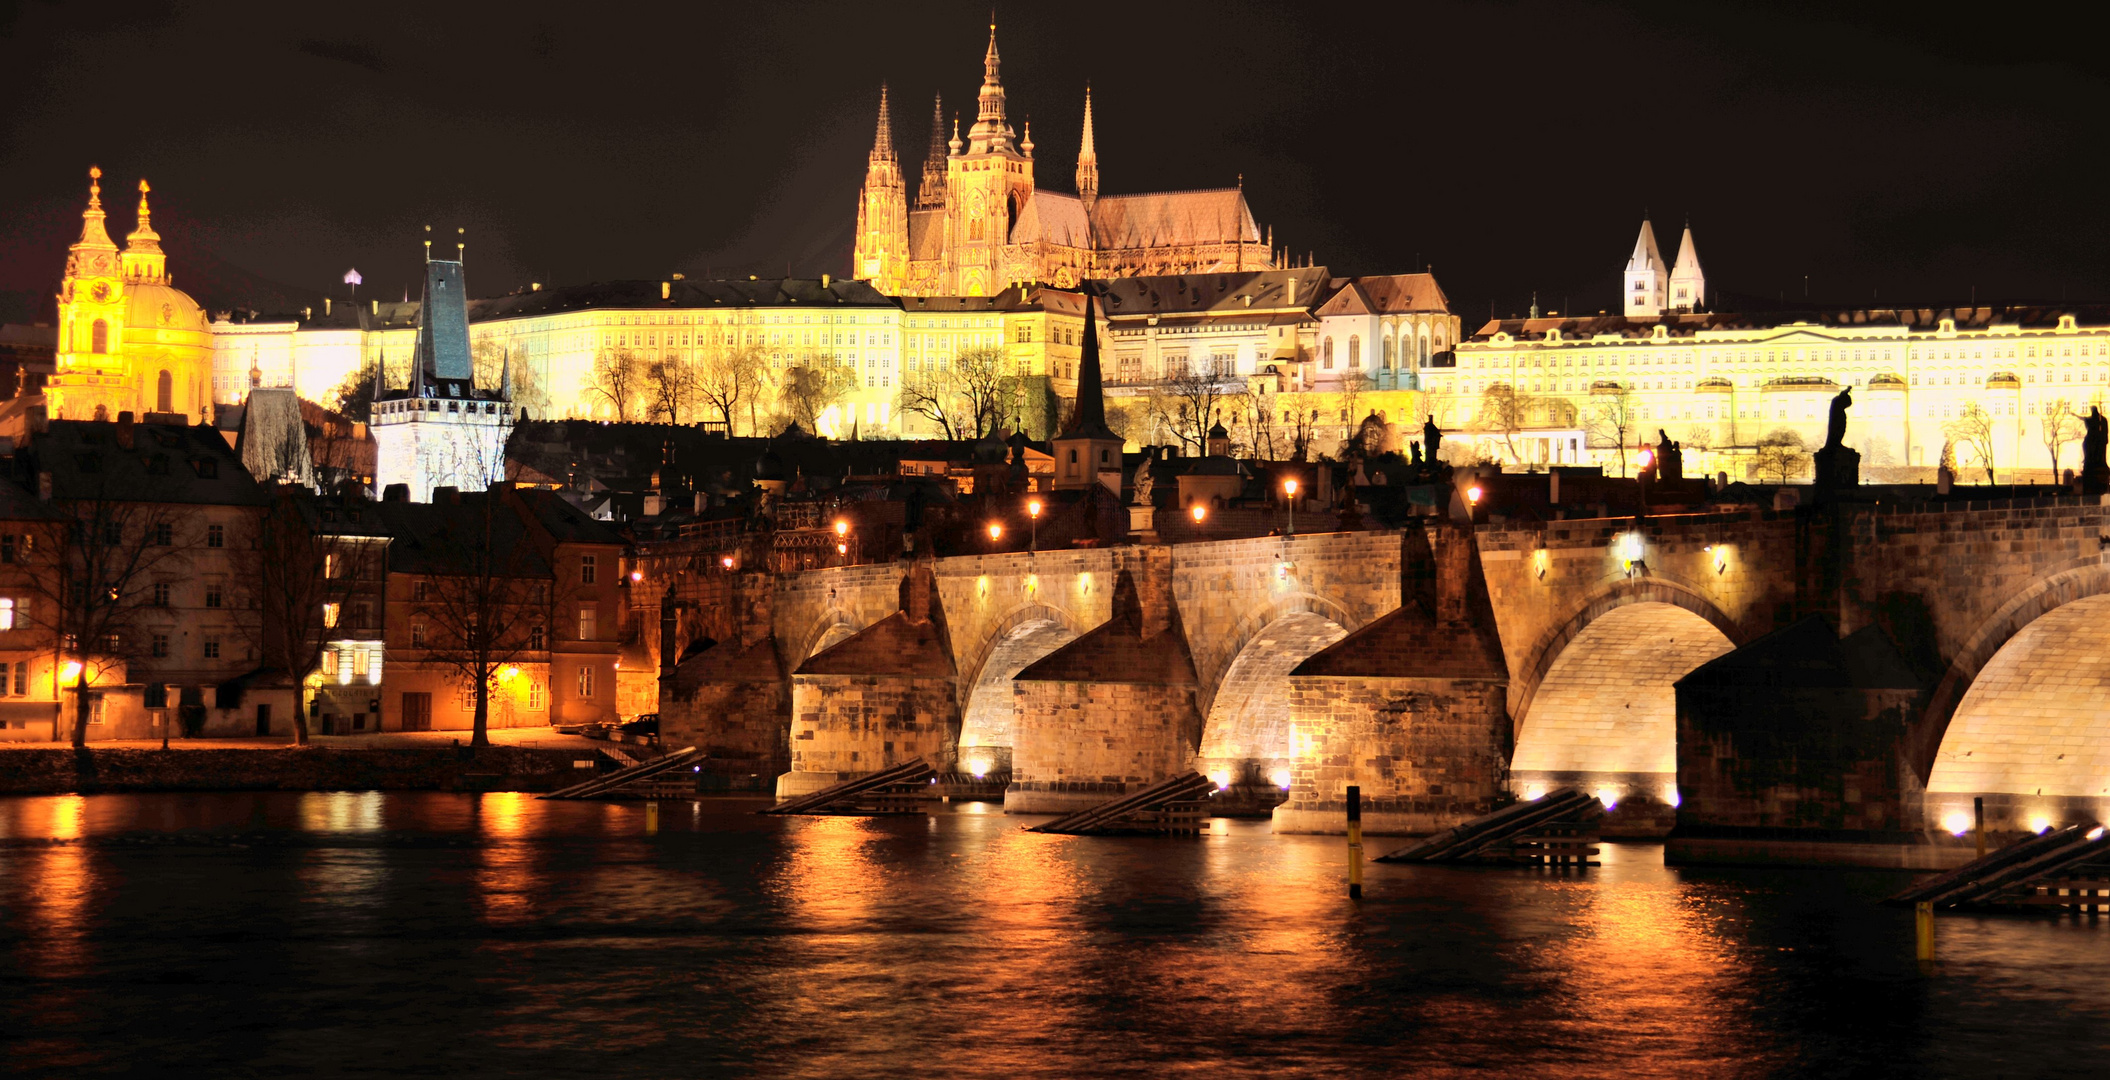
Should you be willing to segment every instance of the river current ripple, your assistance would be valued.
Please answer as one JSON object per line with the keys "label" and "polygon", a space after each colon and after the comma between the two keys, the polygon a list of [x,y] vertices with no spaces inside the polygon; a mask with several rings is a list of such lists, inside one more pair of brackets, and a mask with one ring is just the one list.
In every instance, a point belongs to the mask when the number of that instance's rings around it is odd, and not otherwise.
{"label": "river current ripple", "polygon": [[1863,871],[1666,869],[1657,845],[1608,845],[1605,866],[1582,873],[1371,865],[1361,904],[1347,901],[1342,839],[1271,836],[1265,822],[1218,821],[1201,839],[1039,837],[988,806],[954,804],[926,817],[769,819],[739,801],[663,802],[652,834],[642,804],[544,803],[520,794],[243,793],[0,799],[0,1073],[30,1076],[714,1076],[815,1077],[1354,1076],[1937,1077],[2110,1075],[2110,924],[2084,918],[1944,915],[1932,969],[1914,960],[1911,915],[1875,904],[1907,877]]}

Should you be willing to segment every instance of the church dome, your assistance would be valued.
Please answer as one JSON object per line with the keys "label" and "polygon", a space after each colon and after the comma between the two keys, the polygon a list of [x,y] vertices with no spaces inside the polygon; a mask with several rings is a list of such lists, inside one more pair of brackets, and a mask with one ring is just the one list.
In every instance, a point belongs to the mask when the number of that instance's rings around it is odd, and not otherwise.
{"label": "church dome", "polygon": [[203,309],[187,294],[169,285],[145,283],[131,283],[125,289],[128,305],[125,323],[127,331],[173,330],[209,334],[209,322]]}

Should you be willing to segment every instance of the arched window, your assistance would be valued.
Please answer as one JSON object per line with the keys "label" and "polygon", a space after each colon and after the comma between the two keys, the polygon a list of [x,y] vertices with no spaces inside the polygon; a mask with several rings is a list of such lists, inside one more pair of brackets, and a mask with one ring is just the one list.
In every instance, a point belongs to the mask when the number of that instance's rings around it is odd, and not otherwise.
{"label": "arched window", "polygon": [[1334,340],[1329,336],[1323,340],[1321,357],[1323,369],[1330,370],[1334,367]]}
{"label": "arched window", "polygon": [[92,324],[90,352],[94,354],[106,354],[108,350],[108,326],[105,320],[98,319]]}
{"label": "arched window", "polygon": [[1351,335],[1348,342],[1347,365],[1350,369],[1360,369],[1360,342],[1359,335]]}
{"label": "arched window", "polygon": [[169,371],[161,370],[157,378],[157,391],[156,398],[158,411],[165,413],[173,412],[173,390],[172,377]]}
{"label": "arched window", "polygon": [[1388,334],[1383,340],[1382,366],[1383,370],[1389,371],[1393,368],[1395,360],[1396,339]]}

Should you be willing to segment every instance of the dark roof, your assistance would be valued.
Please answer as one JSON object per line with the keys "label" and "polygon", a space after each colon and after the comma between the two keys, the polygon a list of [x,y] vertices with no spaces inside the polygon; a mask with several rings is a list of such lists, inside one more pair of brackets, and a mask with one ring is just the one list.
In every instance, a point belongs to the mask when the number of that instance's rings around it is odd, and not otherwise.
{"label": "dark roof", "polygon": [[584,514],[556,492],[534,489],[521,489],[514,492],[520,504],[535,521],[559,543],[622,545],[624,539],[607,525]]}
{"label": "dark roof", "polygon": [[[1325,266],[1309,266],[1276,270],[1185,274],[1120,278],[1093,283],[1108,319],[1175,313],[1205,313],[1236,314],[1249,310],[1312,309],[1343,283],[1331,278]],[[1293,294],[1289,288],[1292,281],[1296,283]]]}
{"label": "dark roof", "polygon": [[54,499],[91,499],[101,497],[122,501],[214,505],[265,506],[270,495],[251,477],[220,433],[210,426],[145,423],[129,424],[131,447],[121,444],[127,425],[110,421],[50,420],[46,431],[31,436],[37,469],[52,473]]}
{"label": "dark roof", "polygon": [[60,514],[47,504],[36,498],[34,494],[20,485],[5,479],[0,479],[0,520],[12,521],[55,520],[66,520],[65,516]]}
{"label": "dark roof", "polygon": [[486,535],[499,565],[515,570],[514,577],[543,577],[552,571],[535,547],[521,518],[501,502],[494,506],[492,493],[461,493],[458,502],[436,501],[431,503],[387,502],[375,504],[394,541],[390,546],[389,567],[392,572],[424,574],[447,574],[460,568],[452,553],[460,544],[484,545]]}
{"label": "dark roof", "polygon": [[775,278],[739,280],[623,280],[554,287],[473,301],[468,307],[471,322],[605,308],[658,308],[683,309],[802,305],[821,307],[898,307],[898,303],[880,293],[864,280],[832,279],[825,287],[818,278]]}

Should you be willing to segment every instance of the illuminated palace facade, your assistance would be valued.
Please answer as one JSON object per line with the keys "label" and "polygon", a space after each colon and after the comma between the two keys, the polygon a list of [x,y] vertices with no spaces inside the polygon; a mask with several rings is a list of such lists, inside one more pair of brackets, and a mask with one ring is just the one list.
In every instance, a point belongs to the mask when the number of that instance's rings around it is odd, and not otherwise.
{"label": "illuminated palace facade", "polygon": [[[837,400],[822,410],[817,423],[823,436],[928,434],[928,425],[897,412],[901,374],[947,363],[965,349],[1001,347],[1022,377],[1043,381],[1058,396],[1073,396],[1083,310],[1078,295],[1039,287],[1007,290],[984,298],[888,298],[864,283],[828,277],[694,281],[677,277],[531,289],[467,302],[472,361],[480,385],[495,386],[502,367],[511,372],[513,403],[534,418],[648,419],[636,405],[620,409],[594,386],[596,361],[615,353],[648,363],[702,364],[729,350],[752,349],[761,362],[764,385],[732,423],[738,435],[776,430],[777,381],[792,367],[816,365],[848,369]],[[287,387],[308,400],[329,404],[345,381],[380,364],[390,386],[409,383],[420,312],[419,302],[327,303],[322,309],[270,317],[224,315],[212,325],[212,392],[220,404],[240,404],[252,387]],[[682,423],[719,421],[718,413],[694,404],[675,419]]]}
{"label": "illuminated palace facade", "polygon": [[173,285],[166,258],[151,224],[147,182],[141,180],[136,226],[121,252],[107,232],[100,196],[100,168],[90,169],[91,187],[80,238],[71,246],[58,296],[58,337],[54,373],[46,382],[40,399],[22,398],[7,414],[7,426],[14,426],[29,407],[40,405],[52,419],[117,419],[120,414],[177,416],[187,420],[205,419],[210,401],[211,331],[201,306]]}
{"label": "illuminated palace facade", "polygon": [[993,23],[975,123],[962,140],[956,120],[947,140],[941,97],[934,111],[931,143],[913,202],[894,144],[888,99],[882,87],[877,131],[857,209],[854,273],[887,295],[984,296],[1018,284],[1043,283],[1069,289],[1085,279],[1268,269],[1276,265],[1269,238],[1263,237],[1239,188],[1101,196],[1089,88],[1073,194],[1038,188],[1030,122],[1021,139],[1009,123]]}
{"label": "illuminated palace facade", "polygon": [[[1458,346],[1456,370],[1429,380],[1432,410],[1490,456],[1509,464],[1618,463],[1612,419],[1624,413],[1627,446],[1657,442],[1659,429],[1684,446],[1687,473],[1722,471],[1743,480],[1760,441],[1785,428],[1813,450],[1823,442],[1831,399],[1843,388],[1854,391],[1847,442],[1861,453],[1864,480],[1886,467],[1933,469],[1949,444],[1961,474],[1984,469],[1988,459],[2004,481],[2019,469],[2049,479],[2056,445],[2058,469],[2079,469],[2079,416],[2110,399],[2110,309],[2085,306],[1990,306],[1858,309],[1742,314],[1705,311],[1705,284],[1688,228],[1677,263],[1665,268],[1647,222],[1622,280],[1626,313],[1581,318],[1557,316],[1491,320]],[[1489,392],[1515,395],[1523,418],[1522,430],[1496,430],[1488,406]]]}

